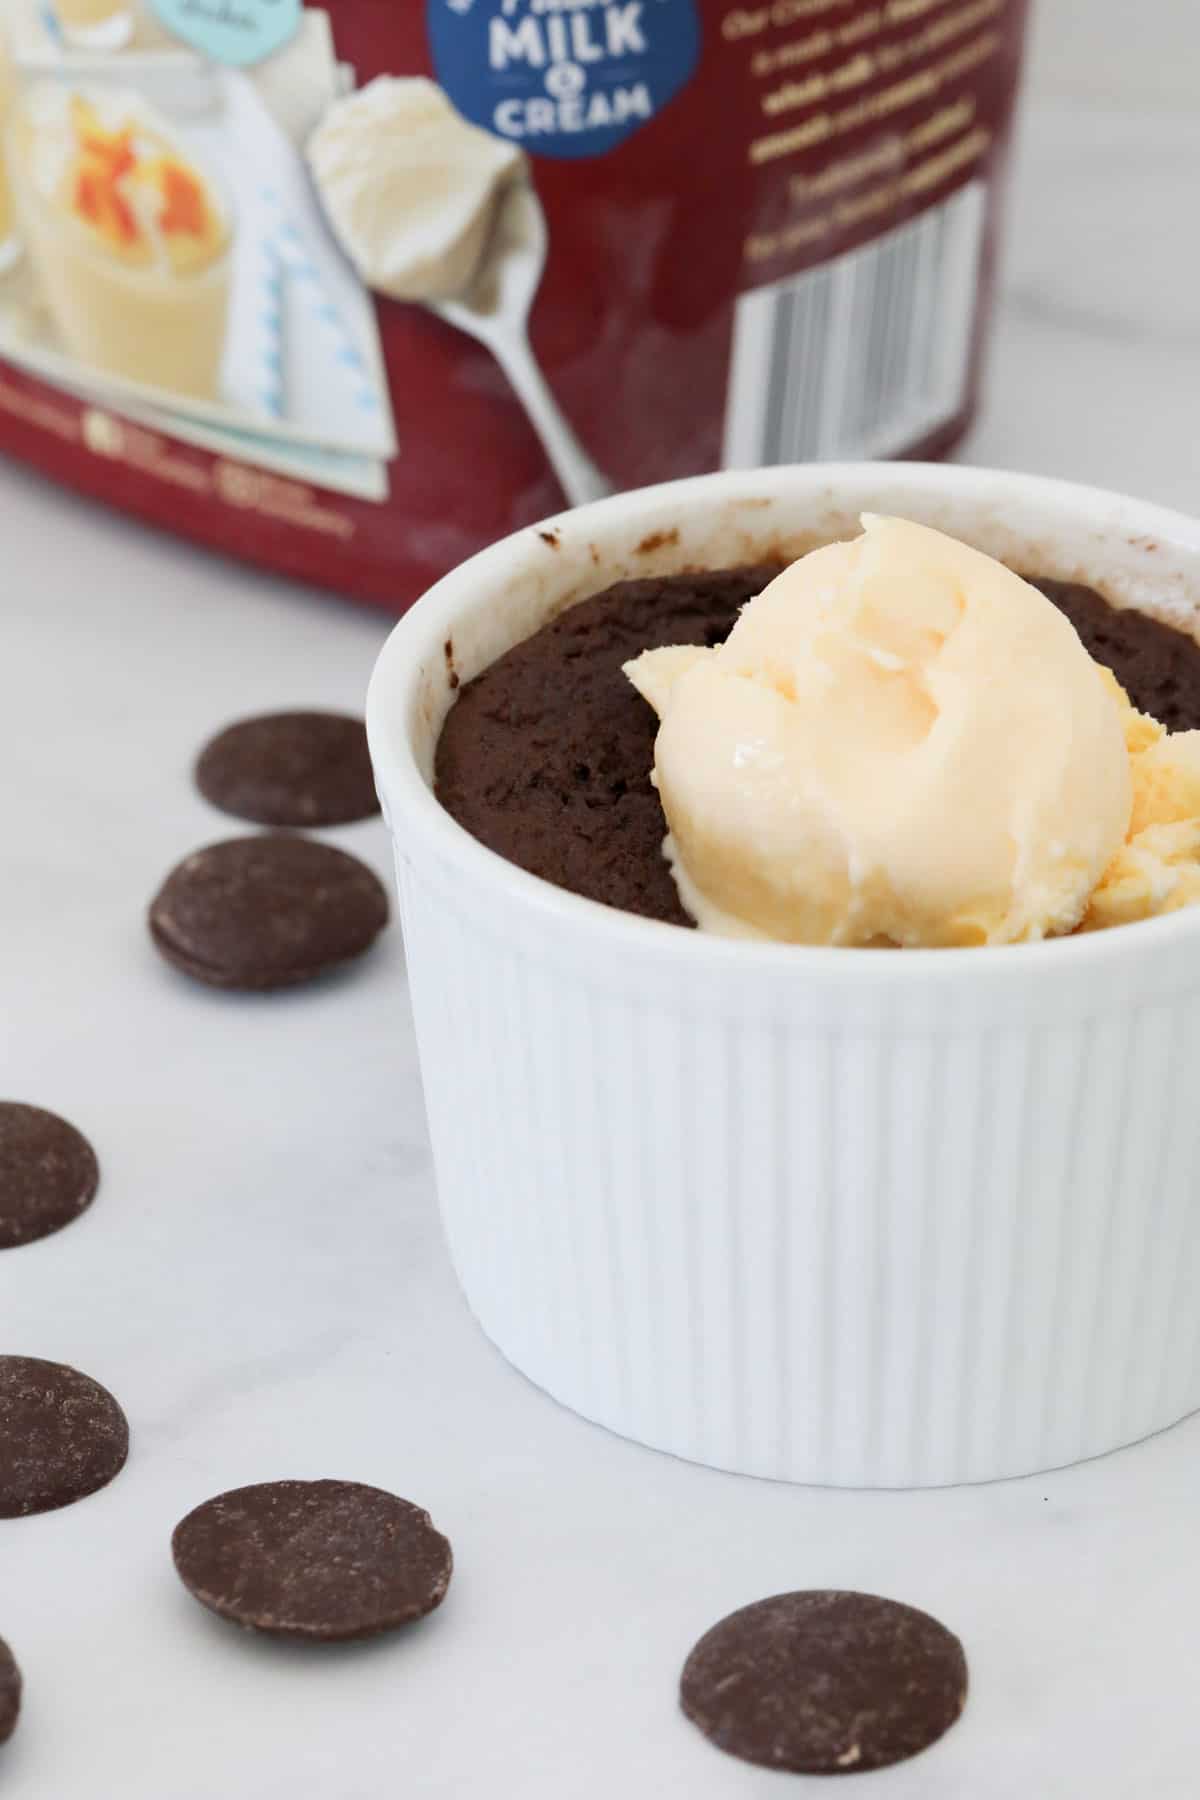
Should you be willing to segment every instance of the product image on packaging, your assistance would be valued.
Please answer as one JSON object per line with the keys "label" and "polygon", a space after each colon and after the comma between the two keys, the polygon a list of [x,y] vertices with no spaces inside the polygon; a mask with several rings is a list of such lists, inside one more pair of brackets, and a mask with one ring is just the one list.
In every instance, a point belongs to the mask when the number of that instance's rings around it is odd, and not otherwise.
{"label": "product image on packaging", "polygon": [[0,448],[93,495],[213,546],[399,610],[455,562],[512,528],[612,491],[726,466],[945,452],[965,430],[975,403],[1000,186],[1020,62],[1025,0],[470,0],[342,1],[335,10],[287,0],[0,0]]}

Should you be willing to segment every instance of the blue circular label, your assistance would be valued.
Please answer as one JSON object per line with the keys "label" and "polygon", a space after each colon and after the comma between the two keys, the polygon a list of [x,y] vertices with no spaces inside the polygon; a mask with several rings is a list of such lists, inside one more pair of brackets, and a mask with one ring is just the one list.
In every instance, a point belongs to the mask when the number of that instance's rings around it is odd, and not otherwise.
{"label": "blue circular label", "polygon": [[599,156],[623,143],[659,112],[689,81],[698,63],[701,33],[695,0],[427,0],[431,51],[438,81],[465,117],[538,157],[578,158]]}

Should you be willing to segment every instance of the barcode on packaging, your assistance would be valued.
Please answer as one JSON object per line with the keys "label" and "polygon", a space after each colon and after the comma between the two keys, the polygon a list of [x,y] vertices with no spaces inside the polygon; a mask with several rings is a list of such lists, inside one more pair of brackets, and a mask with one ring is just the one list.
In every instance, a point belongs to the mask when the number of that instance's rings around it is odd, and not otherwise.
{"label": "barcode on packaging", "polygon": [[945,202],[862,247],[797,276],[743,295],[737,302],[724,451],[727,468],[798,461],[884,457],[903,451],[954,416],[964,401],[986,210],[986,187],[976,180]]}

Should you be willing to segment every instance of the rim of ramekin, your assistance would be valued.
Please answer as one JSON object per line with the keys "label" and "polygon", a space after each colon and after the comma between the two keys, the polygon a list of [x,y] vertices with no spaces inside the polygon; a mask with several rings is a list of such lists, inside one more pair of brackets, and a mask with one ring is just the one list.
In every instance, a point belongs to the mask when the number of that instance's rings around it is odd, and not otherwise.
{"label": "rim of ramekin", "polygon": [[367,729],[375,775],[400,852],[413,862],[425,846],[468,883],[508,900],[544,925],[573,930],[612,955],[648,953],[700,975],[704,969],[832,978],[892,988],[1041,971],[1110,967],[1146,952],[1167,953],[1174,943],[1194,945],[1200,934],[1200,908],[1184,908],[1157,918],[1082,934],[1017,944],[907,950],[893,957],[866,948],[811,946],[719,936],[636,915],[571,892],[532,874],[480,843],[440,804],[418,765],[406,726],[422,669],[438,656],[466,609],[487,592],[502,594],[516,571],[544,556],[546,535],[605,528],[620,519],[636,533],[639,512],[651,519],[668,503],[689,511],[702,505],[819,493],[870,480],[885,488],[890,475],[930,494],[985,502],[994,513],[1008,503],[1017,522],[1021,500],[1056,503],[1115,531],[1200,554],[1200,521],[1175,510],[1100,487],[1018,472],[961,465],[906,462],[783,465],[767,469],[725,471],[627,491],[536,522],[480,551],[439,580],[396,624],[376,661],[366,700]]}

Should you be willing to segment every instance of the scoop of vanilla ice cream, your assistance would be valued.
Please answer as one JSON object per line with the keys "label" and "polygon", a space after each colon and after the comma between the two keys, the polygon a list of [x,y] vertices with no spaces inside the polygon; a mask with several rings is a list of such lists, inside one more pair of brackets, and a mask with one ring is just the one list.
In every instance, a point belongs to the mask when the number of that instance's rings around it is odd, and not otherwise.
{"label": "scoop of vanilla ice cream", "polygon": [[1134,796],[1128,833],[1092,896],[1081,929],[1092,930],[1134,922],[1200,902],[1200,730],[1169,734],[1155,721],[1135,710],[1113,678],[1108,677],[1122,706]]}
{"label": "scoop of vanilla ice cream", "polygon": [[501,195],[527,162],[520,148],[478,127],[459,114],[444,92],[426,77],[378,77],[356,93],[334,103],[310,139],[306,153],[331,227],[367,286],[397,299],[418,301],[444,299],[463,293],[478,272]]}
{"label": "scoop of vanilla ice cream", "polygon": [[684,905],[704,928],[812,944],[932,946],[1014,942],[1072,930],[1125,837],[1133,799],[1120,690],[1105,680],[1068,622],[1038,590],[989,557],[934,530],[898,519],[866,517],[861,538],[816,550],[788,568],[745,608],[726,643],[715,649],[650,650],[625,667],[629,678],[659,714],[654,773],[670,831],[667,845]]}
{"label": "scoop of vanilla ice cream", "polygon": [[1129,835],[1134,836],[1151,826],[1177,823],[1200,816],[1200,730],[1168,734],[1155,726],[1159,736],[1132,759],[1133,803]]}

